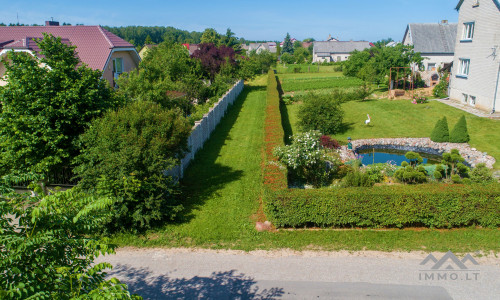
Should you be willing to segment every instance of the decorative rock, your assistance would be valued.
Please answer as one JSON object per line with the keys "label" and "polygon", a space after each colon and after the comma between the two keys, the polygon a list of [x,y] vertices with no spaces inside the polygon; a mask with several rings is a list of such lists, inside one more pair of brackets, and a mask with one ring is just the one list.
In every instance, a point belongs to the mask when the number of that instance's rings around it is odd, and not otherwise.
{"label": "decorative rock", "polygon": [[346,161],[356,159],[356,150],[366,148],[378,148],[393,149],[405,151],[416,151],[433,154],[440,155],[453,149],[458,149],[460,153],[465,159],[467,163],[474,167],[479,163],[485,163],[488,168],[492,169],[496,159],[486,153],[487,152],[482,153],[474,148],[472,148],[466,143],[437,143],[432,141],[428,138],[382,138],[380,139],[368,139],[352,140],[353,150],[348,150],[346,146],[342,146],[339,151],[341,160]]}
{"label": "decorative rock", "polygon": [[265,223],[261,222],[256,222],[255,229],[260,232],[265,231],[269,231],[271,228],[271,223],[268,221],[263,222]]}

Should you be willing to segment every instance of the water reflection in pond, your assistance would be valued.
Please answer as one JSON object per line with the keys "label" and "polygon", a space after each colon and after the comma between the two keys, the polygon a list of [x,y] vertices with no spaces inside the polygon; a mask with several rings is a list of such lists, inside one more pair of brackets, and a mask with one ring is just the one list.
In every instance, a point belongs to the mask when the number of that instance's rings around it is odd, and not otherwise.
{"label": "water reflection in pond", "polygon": [[[364,149],[357,152],[363,165],[368,165],[376,163],[385,163],[389,162],[393,164],[400,165],[404,161],[410,162],[405,158],[405,154],[407,151],[394,150],[390,149]],[[424,153],[417,152],[422,156],[423,160],[423,164],[437,164],[441,162],[441,156]]]}

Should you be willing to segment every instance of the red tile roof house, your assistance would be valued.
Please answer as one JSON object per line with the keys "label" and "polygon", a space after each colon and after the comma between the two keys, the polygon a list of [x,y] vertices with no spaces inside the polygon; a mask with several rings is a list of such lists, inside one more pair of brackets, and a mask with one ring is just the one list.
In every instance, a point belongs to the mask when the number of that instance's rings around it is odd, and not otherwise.
{"label": "red tile roof house", "polygon": [[[99,26],[58,26],[59,22],[46,22],[46,26],[0,26],[0,60],[5,57],[9,51],[27,52],[38,57],[40,51],[34,39],[42,38],[44,32],[49,33],[57,37],[61,37],[63,43],[76,46],[77,55],[82,63],[95,70],[99,70],[103,72],[103,78],[109,82],[111,86],[114,86],[114,80],[119,74],[133,70],[138,66],[141,59],[133,45]],[[5,67],[0,61],[0,85],[6,85],[5,81],[1,80],[5,73]]]}

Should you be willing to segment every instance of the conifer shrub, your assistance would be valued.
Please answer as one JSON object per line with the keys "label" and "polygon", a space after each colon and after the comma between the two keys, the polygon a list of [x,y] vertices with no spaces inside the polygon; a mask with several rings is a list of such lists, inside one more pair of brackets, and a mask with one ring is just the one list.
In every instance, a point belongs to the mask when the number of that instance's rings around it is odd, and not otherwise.
{"label": "conifer shrub", "polygon": [[450,133],[449,138],[450,142],[455,143],[467,143],[470,139],[467,128],[467,125],[466,120],[464,115],[462,115],[462,116],[458,121]]}
{"label": "conifer shrub", "polygon": [[430,139],[434,142],[438,142],[440,143],[445,142],[449,142],[449,132],[448,125],[446,117],[443,117],[443,118],[437,121],[435,126],[431,134]]}
{"label": "conifer shrub", "polygon": [[493,182],[495,180],[492,174],[492,170],[486,167],[487,166],[483,163],[479,163],[472,171],[470,174],[470,178],[472,182],[481,183]]}

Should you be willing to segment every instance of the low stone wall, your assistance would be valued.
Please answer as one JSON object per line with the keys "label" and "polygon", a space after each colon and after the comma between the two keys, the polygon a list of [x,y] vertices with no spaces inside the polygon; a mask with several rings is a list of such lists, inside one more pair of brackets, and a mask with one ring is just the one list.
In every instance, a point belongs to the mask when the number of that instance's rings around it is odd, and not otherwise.
{"label": "low stone wall", "polygon": [[203,148],[204,143],[208,140],[211,134],[225,114],[227,110],[235,101],[243,89],[244,85],[243,80],[239,80],[225,95],[223,95],[219,100],[209,111],[201,120],[195,122],[191,134],[188,139],[188,146],[190,150],[181,161],[181,164],[171,169],[166,171],[166,174],[172,176],[177,180],[183,178],[184,172],[199,150]]}
{"label": "low stone wall", "polygon": [[352,141],[353,151],[348,150],[345,146],[341,148],[340,153],[343,160],[356,159],[355,152],[358,150],[367,149],[365,148],[391,149],[405,151],[415,151],[437,155],[441,155],[446,152],[449,152],[453,149],[458,149],[460,153],[465,159],[468,164],[473,167],[480,163],[485,163],[488,168],[493,168],[496,159],[491,156],[481,152],[474,148],[471,148],[469,144],[465,143],[437,143],[432,141],[428,138],[383,138],[379,139],[366,139],[354,140]]}

